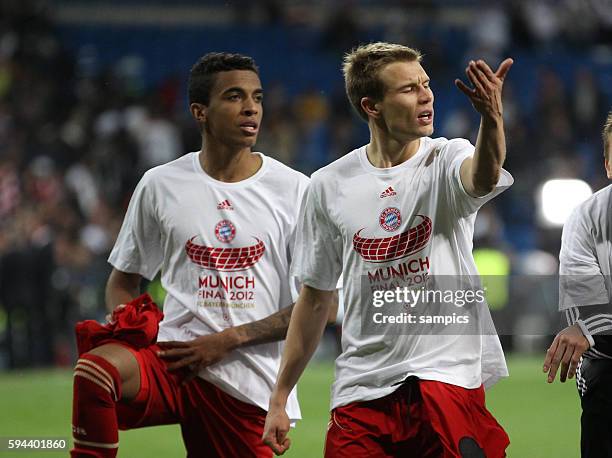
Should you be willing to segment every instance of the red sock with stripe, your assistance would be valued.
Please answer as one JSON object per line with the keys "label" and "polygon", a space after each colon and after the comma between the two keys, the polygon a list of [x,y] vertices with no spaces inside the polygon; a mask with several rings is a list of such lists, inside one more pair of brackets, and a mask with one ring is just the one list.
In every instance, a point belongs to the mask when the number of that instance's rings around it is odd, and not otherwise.
{"label": "red sock with stripe", "polygon": [[71,451],[71,458],[115,458],[118,450],[118,427],[116,411],[116,401],[121,398],[120,387],[120,378],[118,370],[104,358],[86,352],[80,356],[74,371],[73,406],[73,414],[72,423],[74,443],[74,447]]}

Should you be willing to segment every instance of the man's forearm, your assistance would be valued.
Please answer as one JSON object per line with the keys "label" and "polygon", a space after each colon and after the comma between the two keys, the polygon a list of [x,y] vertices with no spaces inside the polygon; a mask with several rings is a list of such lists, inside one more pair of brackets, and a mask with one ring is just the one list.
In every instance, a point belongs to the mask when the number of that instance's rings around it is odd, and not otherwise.
{"label": "man's forearm", "polygon": [[304,287],[296,304],[293,313],[293,317],[290,323],[276,386],[272,394],[270,405],[275,404],[283,408],[289,395],[316,349],[328,319],[333,292],[326,292]]}
{"label": "man's forearm", "polygon": [[107,310],[112,312],[119,304],[126,304],[140,295],[140,283],[141,279],[140,275],[121,272],[114,269],[111,273],[105,289],[105,299]]}
{"label": "man's forearm", "polygon": [[294,306],[291,305],[263,319],[253,322],[227,329],[223,332],[230,334],[235,344],[235,348],[272,342],[285,339]]}
{"label": "man's forearm", "polygon": [[485,195],[492,191],[499,180],[500,172],[504,162],[506,153],[506,146],[503,121],[503,117],[501,115],[482,117],[472,163],[472,177],[473,188],[472,192],[477,196]]}

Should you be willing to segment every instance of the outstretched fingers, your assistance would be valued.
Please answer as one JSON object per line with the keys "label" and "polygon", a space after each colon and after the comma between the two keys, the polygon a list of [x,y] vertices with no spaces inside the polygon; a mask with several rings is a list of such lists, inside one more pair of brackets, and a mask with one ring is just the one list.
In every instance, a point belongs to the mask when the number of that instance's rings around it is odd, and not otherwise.
{"label": "outstretched fingers", "polygon": [[460,90],[467,96],[471,98],[471,97],[475,95],[475,90],[471,88],[468,87],[464,82],[459,79],[455,79],[455,83],[456,87]]}
{"label": "outstretched fingers", "polygon": [[497,78],[501,79],[503,81],[514,62],[512,58],[507,58],[500,64],[495,74],[496,74]]}
{"label": "outstretched fingers", "polygon": [[474,64],[471,64],[466,71],[471,83],[472,83],[476,90],[476,94],[481,97],[485,97],[494,90],[494,85],[489,81],[484,72],[480,69]]}

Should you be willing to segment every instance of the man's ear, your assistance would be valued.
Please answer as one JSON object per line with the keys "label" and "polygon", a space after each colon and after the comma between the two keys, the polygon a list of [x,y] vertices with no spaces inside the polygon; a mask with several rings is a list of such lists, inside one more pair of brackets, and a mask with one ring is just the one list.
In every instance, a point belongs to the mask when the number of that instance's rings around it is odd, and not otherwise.
{"label": "man's ear", "polygon": [[380,117],[380,113],[379,104],[370,97],[363,97],[360,102],[361,107],[366,114],[370,117],[376,118]]}
{"label": "man's ear", "polygon": [[207,114],[207,106],[200,103],[194,103],[190,104],[190,111],[195,120],[199,123],[204,123],[206,122]]}
{"label": "man's ear", "polygon": [[608,159],[605,159],[604,163],[606,168],[607,176],[608,179],[612,179],[612,165]]}

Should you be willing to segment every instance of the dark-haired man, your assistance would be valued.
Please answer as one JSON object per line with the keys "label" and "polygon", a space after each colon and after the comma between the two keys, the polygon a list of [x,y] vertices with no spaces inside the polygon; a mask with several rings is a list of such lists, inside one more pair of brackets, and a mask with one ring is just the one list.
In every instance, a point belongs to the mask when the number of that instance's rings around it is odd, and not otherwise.
{"label": "dark-haired man", "polygon": [[[80,355],[75,371],[73,413],[74,448],[72,457],[116,457],[118,445],[118,430],[179,422],[189,457],[268,457],[272,452],[261,443],[265,414],[280,360],[282,343],[287,330],[295,294],[289,275],[295,227],[301,200],[308,184],[307,177],[262,154],[253,152],[262,119],[262,90],[257,67],[251,58],[237,54],[211,53],[201,58],[192,68],[189,81],[189,108],[202,133],[202,150],[147,171],[134,191],[119,236],[108,261],[114,266],[106,287],[106,304],[110,311],[137,298],[142,276],[150,280],[161,270],[161,281],[167,293],[157,343],[140,349],[119,341],[109,342]],[[286,414],[294,421],[301,417],[295,393],[291,395]],[[189,371],[197,377],[185,376]]]}

